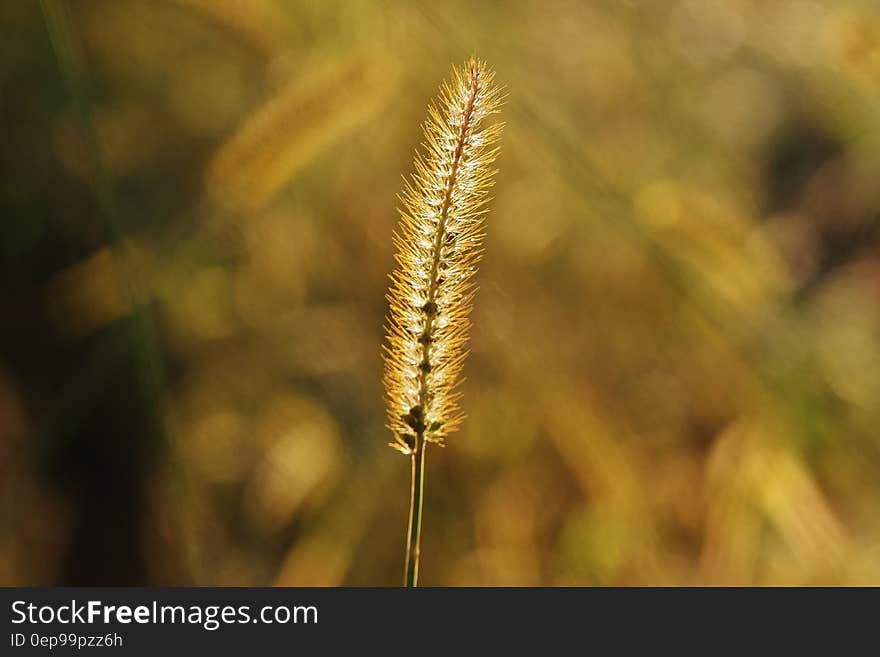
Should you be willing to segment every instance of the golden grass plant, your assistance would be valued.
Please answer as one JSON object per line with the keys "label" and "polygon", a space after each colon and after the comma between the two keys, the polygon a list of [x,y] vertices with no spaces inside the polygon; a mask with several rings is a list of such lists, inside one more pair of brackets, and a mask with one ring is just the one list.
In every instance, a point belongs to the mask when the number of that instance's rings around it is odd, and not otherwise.
{"label": "golden grass plant", "polygon": [[412,458],[412,492],[406,551],[405,585],[417,585],[426,446],[429,442],[440,445],[462,422],[457,389],[465,356],[470,313],[476,288],[472,280],[482,253],[483,225],[495,172],[493,167],[503,123],[485,124],[487,119],[499,111],[503,92],[493,84],[494,74],[483,63],[472,59],[460,68],[455,68],[451,80],[442,85],[438,100],[430,106],[424,129],[423,151],[415,153],[415,173],[404,183],[398,229],[394,236],[397,266],[391,277],[384,378],[387,398],[388,425],[394,437],[390,445]]}

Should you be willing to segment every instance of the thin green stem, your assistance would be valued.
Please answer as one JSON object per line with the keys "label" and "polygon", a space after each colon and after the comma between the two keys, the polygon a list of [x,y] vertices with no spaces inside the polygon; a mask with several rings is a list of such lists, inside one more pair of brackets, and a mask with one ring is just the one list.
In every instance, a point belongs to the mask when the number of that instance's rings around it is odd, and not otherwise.
{"label": "thin green stem", "polygon": [[417,438],[415,450],[412,455],[412,477],[411,500],[406,550],[405,581],[405,587],[417,587],[419,565],[421,524],[423,503],[424,475],[426,444],[423,435],[419,434]]}
{"label": "thin green stem", "polygon": [[[164,448],[171,449],[172,443],[163,416],[161,396],[164,383],[164,369],[148,304],[144,303],[142,291],[130,262],[130,248],[126,242],[122,219],[115,193],[112,176],[105,159],[93,118],[94,108],[88,90],[89,77],[86,62],[66,0],[40,0],[42,12],[61,77],[76,110],[83,140],[92,169],[94,194],[105,222],[106,236],[113,247],[111,251],[116,267],[122,274],[118,283],[131,304],[131,320],[129,334],[139,390],[152,413],[153,430],[159,437]],[[192,573],[200,572],[196,546],[187,529],[182,526],[181,533],[186,537],[185,546],[188,570]],[[168,460],[175,474],[174,479],[180,494],[187,495],[177,459],[172,457]]]}

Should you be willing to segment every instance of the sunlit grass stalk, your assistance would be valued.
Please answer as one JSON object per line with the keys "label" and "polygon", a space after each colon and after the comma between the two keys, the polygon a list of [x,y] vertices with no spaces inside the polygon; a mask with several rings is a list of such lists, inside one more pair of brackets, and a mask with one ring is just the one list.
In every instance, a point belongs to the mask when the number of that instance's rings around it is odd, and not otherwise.
{"label": "sunlit grass stalk", "polygon": [[394,236],[397,266],[391,277],[384,379],[387,399],[388,425],[395,439],[389,444],[412,458],[411,504],[406,545],[405,585],[416,586],[418,577],[426,447],[429,442],[440,445],[462,422],[457,389],[464,360],[475,286],[472,280],[482,253],[483,225],[495,172],[492,168],[503,124],[484,125],[486,118],[498,112],[503,92],[493,84],[494,74],[481,62],[472,59],[462,67],[453,69],[452,79],[441,86],[439,98],[429,107],[428,118],[423,126],[424,138],[423,149],[415,154],[415,173],[404,184],[398,229]]}

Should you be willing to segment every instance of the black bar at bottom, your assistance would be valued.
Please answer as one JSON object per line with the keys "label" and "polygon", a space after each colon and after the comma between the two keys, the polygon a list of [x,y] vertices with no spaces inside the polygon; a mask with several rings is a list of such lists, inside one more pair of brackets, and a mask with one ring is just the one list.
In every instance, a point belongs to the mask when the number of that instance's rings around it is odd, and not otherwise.
{"label": "black bar at bottom", "polygon": [[832,630],[835,619],[847,623],[831,645],[839,649],[853,638],[852,628],[870,628],[868,614],[877,607],[875,589],[517,589],[133,588],[0,588],[5,633],[0,639],[0,654],[208,654],[212,655],[271,654],[334,654],[357,652],[392,654],[448,651],[453,655],[468,654],[484,646],[492,655],[505,648],[541,654],[616,654],[625,649],[693,648],[712,651],[719,647],[767,648],[772,636],[791,649],[790,639],[804,639],[820,629]]}

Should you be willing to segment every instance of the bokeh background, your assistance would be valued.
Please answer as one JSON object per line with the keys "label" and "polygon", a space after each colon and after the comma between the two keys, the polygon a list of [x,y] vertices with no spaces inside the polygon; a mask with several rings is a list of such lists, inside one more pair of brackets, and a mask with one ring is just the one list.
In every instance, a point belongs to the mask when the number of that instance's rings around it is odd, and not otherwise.
{"label": "bokeh background", "polygon": [[408,460],[386,446],[380,354],[400,176],[410,171],[427,104],[452,66],[474,54],[490,62],[509,91],[505,132],[463,390],[468,419],[446,448],[428,452],[421,581],[427,585],[880,584],[880,7],[854,0],[735,0],[471,2],[208,0],[5,0],[0,12],[0,584],[396,585],[401,581],[410,471]]}

